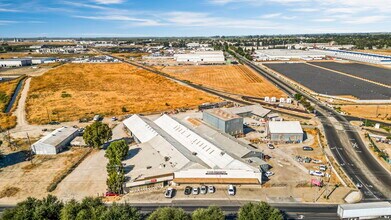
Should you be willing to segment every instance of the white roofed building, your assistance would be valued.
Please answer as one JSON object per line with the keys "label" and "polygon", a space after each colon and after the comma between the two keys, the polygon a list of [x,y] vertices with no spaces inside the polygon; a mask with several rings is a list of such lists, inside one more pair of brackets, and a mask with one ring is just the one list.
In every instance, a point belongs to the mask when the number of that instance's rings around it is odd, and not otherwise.
{"label": "white roofed building", "polygon": [[177,62],[194,63],[200,63],[219,64],[224,63],[225,61],[224,53],[221,51],[195,51],[197,52],[182,54],[176,54],[175,53],[174,58]]}
{"label": "white roofed building", "polygon": [[77,128],[69,127],[62,127],[55,130],[49,134],[45,136],[36,142],[31,146],[33,152],[38,155],[54,155],[58,153],[64,149],[64,148],[70,144],[70,143],[78,134],[79,133]]}
{"label": "white roofed building", "polygon": [[304,133],[299,121],[269,121],[267,125],[267,130],[268,136],[272,142],[302,142],[304,137]]}

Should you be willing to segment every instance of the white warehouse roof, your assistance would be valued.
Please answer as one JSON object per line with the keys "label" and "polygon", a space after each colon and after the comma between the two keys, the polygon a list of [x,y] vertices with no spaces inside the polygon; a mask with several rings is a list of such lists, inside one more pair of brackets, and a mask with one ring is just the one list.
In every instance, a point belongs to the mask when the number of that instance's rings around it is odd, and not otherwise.
{"label": "white warehouse roof", "polygon": [[78,129],[71,127],[62,127],[55,130],[49,134],[45,136],[33,144],[34,145],[40,144],[44,144],[52,146],[56,146],[60,144],[67,138],[75,133]]}
{"label": "white warehouse roof", "polygon": [[123,121],[124,125],[134,134],[141,143],[147,142],[159,134],[141,118],[137,115],[134,115],[129,118]]}
{"label": "white warehouse roof", "polygon": [[268,124],[269,131],[270,133],[287,134],[302,134],[303,132],[300,122],[296,121],[269,121]]}

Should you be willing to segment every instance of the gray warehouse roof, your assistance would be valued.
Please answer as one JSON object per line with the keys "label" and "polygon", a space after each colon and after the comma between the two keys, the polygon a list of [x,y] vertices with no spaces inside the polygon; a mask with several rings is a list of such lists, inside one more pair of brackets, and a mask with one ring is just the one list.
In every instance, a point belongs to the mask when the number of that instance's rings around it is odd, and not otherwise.
{"label": "gray warehouse roof", "polygon": [[227,121],[232,119],[241,118],[241,117],[235,114],[231,114],[230,112],[225,111],[221,109],[217,109],[218,108],[214,109],[206,110],[204,111],[212,115],[221,119],[222,120]]}
{"label": "gray warehouse roof", "polygon": [[71,127],[62,127],[55,130],[51,133],[45,136],[36,142],[35,141],[34,145],[42,143],[43,144],[54,146],[57,146],[67,138],[76,133],[78,129]]}
{"label": "gray warehouse roof", "polygon": [[292,134],[303,133],[302,126],[301,128],[300,122],[296,121],[269,121],[268,124],[269,131],[270,133],[287,134]]}
{"label": "gray warehouse roof", "polygon": [[246,106],[240,107],[227,108],[223,108],[224,110],[232,114],[241,114],[250,113],[256,115],[260,117],[264,117],[271,112],[270,111],[270,110],[264,108],[260,105],[250,105]]}

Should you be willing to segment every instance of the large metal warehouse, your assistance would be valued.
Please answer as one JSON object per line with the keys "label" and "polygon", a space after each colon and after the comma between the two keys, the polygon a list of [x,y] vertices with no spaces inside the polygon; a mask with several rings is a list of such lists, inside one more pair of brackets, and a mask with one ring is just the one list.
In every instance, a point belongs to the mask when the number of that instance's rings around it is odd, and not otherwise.
{"label": "large metal warehouse", "polygon": [[304,137],[304,133],[299,121],[269,121],[267,125],[267,130],[268,136],[272,142],[302,142]]}
{"label": "large metal warehouse", "polygon": [[224,52],[220,51],[197,51],[193,53],[183,54],[176,54],[174,55],[174,59],[178,62],[182,62],[201,63],[220,64],[225,62]]}
{"label": "large metal warehouse", "polygon": [[327,49],[323,50],[315,50],[326,55],[339,58],[369,63],[387,65],[391,65],[391,56],[367,53],[351,51],[341,50],[336,50]]}
{"label": "large metal warehouse", "polygon": [[[166,115],[164,115],[152,121],[145,117],[134,115],[124,121],[124,125],[128,128],[134,138],[141,142],[136,146],[139,148],[137,157],[141,158],[128,174],[131,180],[125,184],[128,191],[135,187],[144,187],[147,185],[160,185],[172,181],[176,183],[183,183],[189,181],[196,183],[215,183],[227,181],[231,183],[246,184],[254,184],[258,185],[262,183],[262,170],[268,169],[268,165],[261,158],[263,154],[250,149],[229,135],[225,135],[218,131],[200,122],[202,125],[197,128]],[[229,174],[223,177],[210,174],[211,170],[218,172]],[[127,164],[126,159],[123,163]],[[133,164],[129,161],[129,165]],[[190,174],[191,178],[187,178]]]}
{"label": "large metal warehouse", "polygon": [[243,133],[243,118],[235,114],[232,114],[228,112],[221,109],[209,109],[211,110],[207,110],[203,111],[203,113],[202,117],[203,121],[217,129],[228,134],[233,135],[238,135]]}
{"label": "large metal warehouse", "polygon": [[32,63],[31,59],[0,59],[0,67],[18,67],[31,65]]}
{"label": "large metal warehouse", "polygon": [[45,136],[36,142],[31,146],[33,152],[38,155],[53,155],[57,154],[70,144],[70,142],[79,134],[78,129],[71,127],[62,127],[55,130],[49,134]]}

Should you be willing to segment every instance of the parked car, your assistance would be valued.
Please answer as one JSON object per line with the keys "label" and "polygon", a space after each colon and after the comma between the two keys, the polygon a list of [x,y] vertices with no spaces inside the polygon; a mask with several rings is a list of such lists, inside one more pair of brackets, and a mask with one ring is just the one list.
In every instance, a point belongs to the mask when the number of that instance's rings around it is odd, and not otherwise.
{"label": "parked car", "polygon": [[325,165],[319,165],[319,170],[322,171],[326,171],[327,170],[327,166]]}
{"label": "parked car", "polygon": [[112,192],[106,192],[105,195],[106,197],[115,196],[119,196],[119,194]]}
{"label": "parked car", "polygon": [[111,120],[113,121],[117,121],[118,120],[117,117],[112,117]]}
{"label": "parked car", "polygon": [[268,177],[272,176],[275,174],[271,171],[267,171],[266,173],[265,171],[265,176]]}
{"label": "parked car", "polygon": [[168,188],[165,192],[165,197],[168,198],[172,198],[173,197],[174,189],[172,188]]}
{"label": "parked car", "polygon": [[199,193],[199,187],[194,187],[192,191],[193,196],[194,195],[198,195]]}
{"label": "parked car", "polygon": [[229,185],[228,188],[228,193],[230,196],[234,196],[236,193],[235,187],[233,185]]}
{"label": "parked car", "polygon": [[208,186],[208,193],[214,193],[215,191],[215,187],[213,186]]}
{"label": "parked car", "polygon": [[186,186],[184,192],[185,195],[190,195],[192,192],[192,187],[188,186]]}
{"label": "parked car", "polygon": [[269,143],[267,145],[269,149],[275,149],[274,145]]}
{"label": "parked car", "polygon": [[202,194],[206,194],[207,192],[207,187],[204,185],[203,184],[200,188],[200,193]]}
{"label": "parked car", "polygon": [[319,171],[314,171],[310,170],[309,172],[311,176],[312,175],[317,176],[324,177],[325,175],[323,172]]}
{"label": "parked car", "polygon": [[100,115],[96,115],[93,117],[93,121],[100,121],[101,120],[101,116]]}
{"label": "parked car", "polygon": [[303,150],[306,151],[313,151],[313,148],[308,146],[303,146]]}
{"label": "parked car", "polygon": [[361,189],[363,187],[362,184],[358,183],[356,183],[356,187],[359,189]]}

